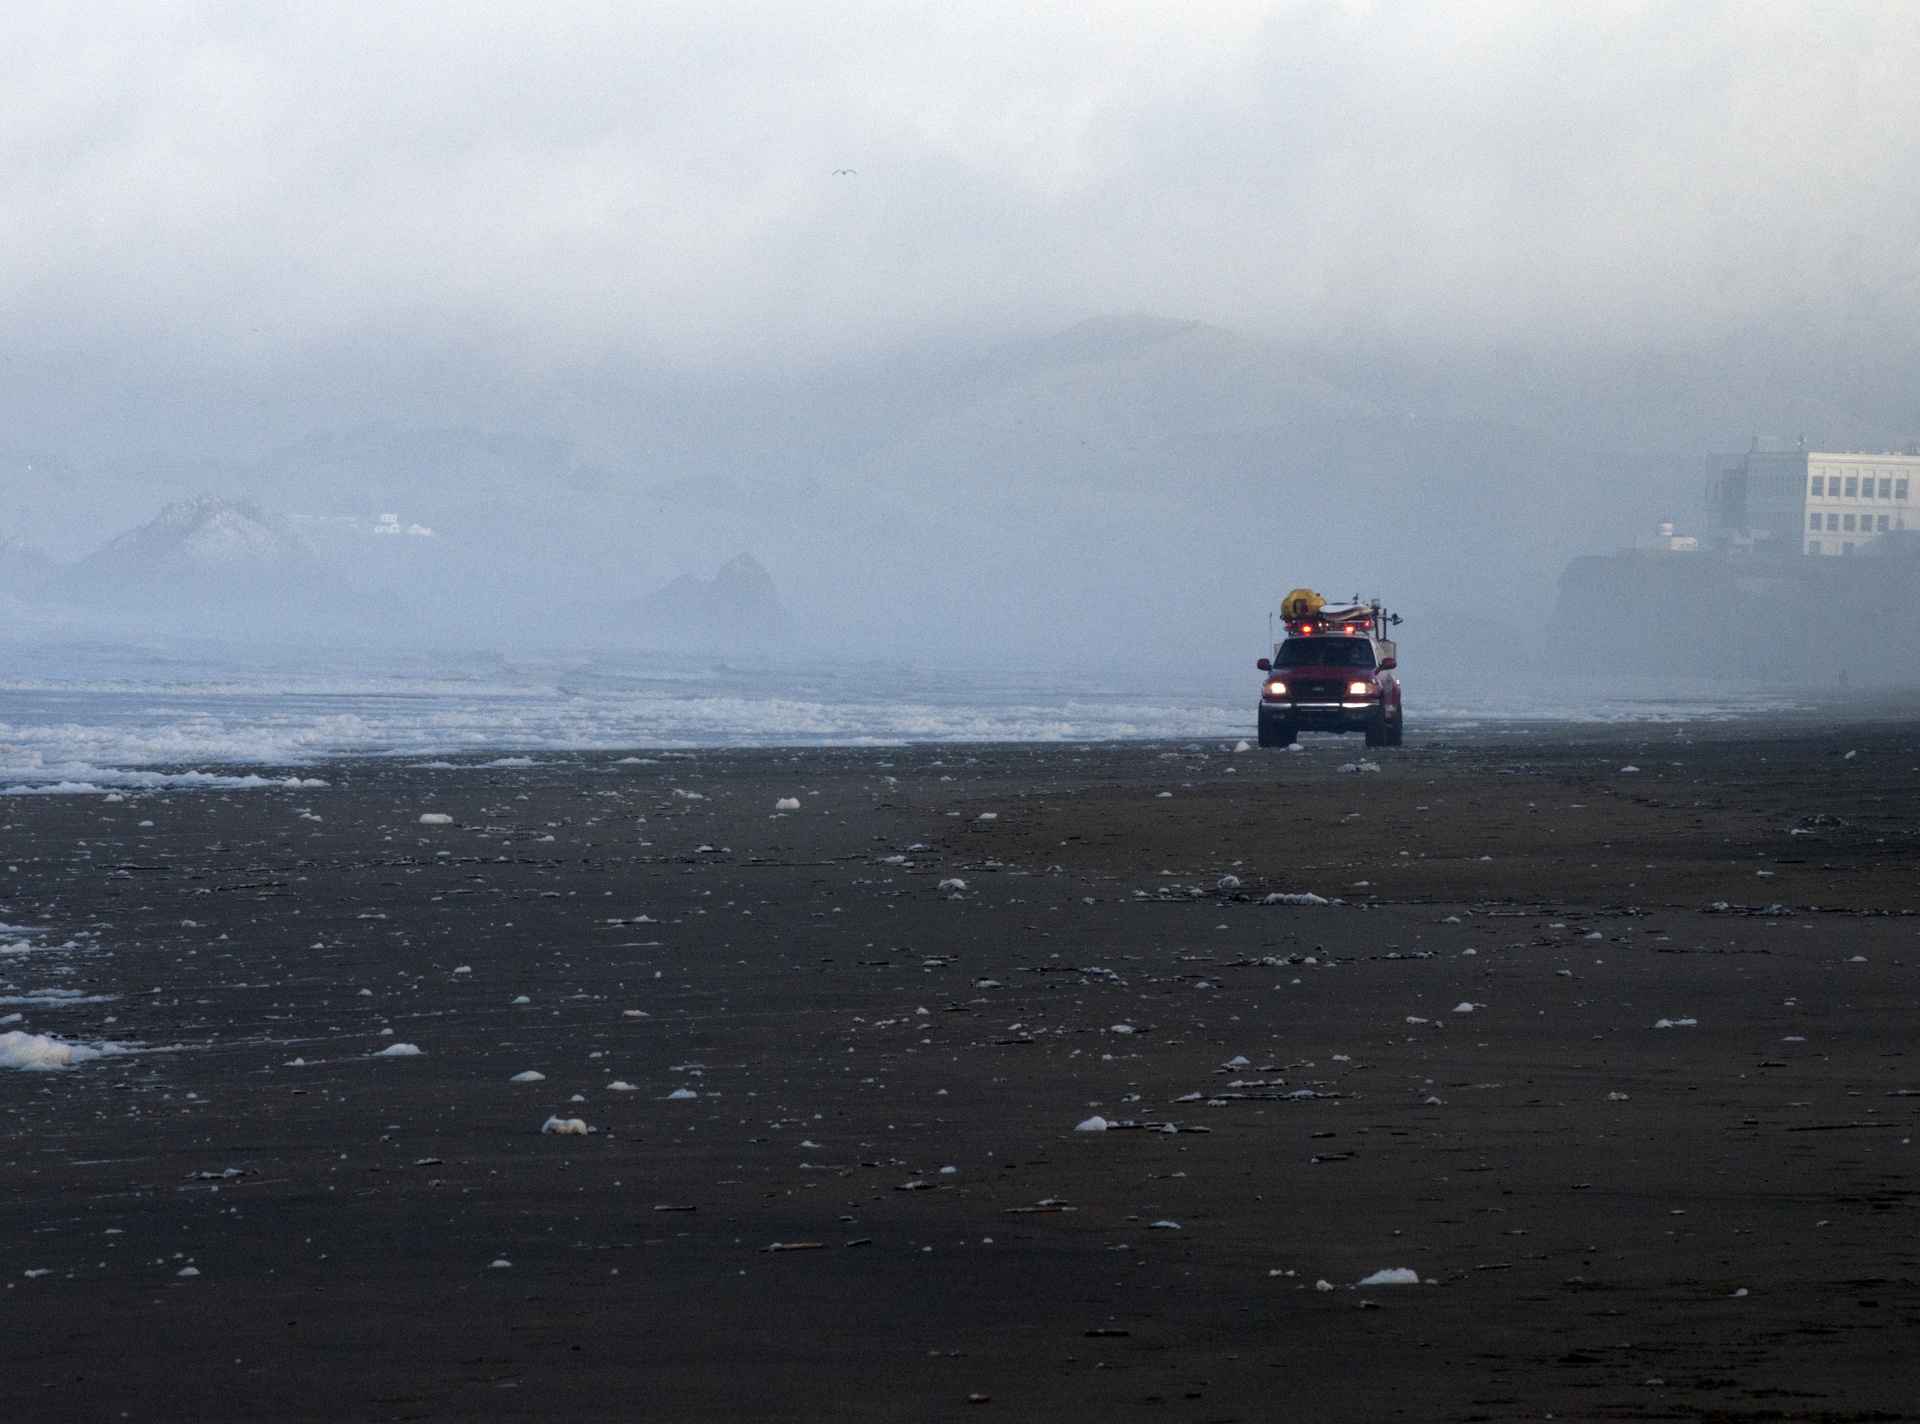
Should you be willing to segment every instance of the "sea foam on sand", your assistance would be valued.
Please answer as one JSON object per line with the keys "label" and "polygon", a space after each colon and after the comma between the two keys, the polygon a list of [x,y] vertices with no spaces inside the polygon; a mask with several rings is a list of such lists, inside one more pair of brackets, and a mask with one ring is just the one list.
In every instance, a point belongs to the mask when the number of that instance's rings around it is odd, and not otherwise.
{"label": "sea foam on sand", "polygon": [[0,1067],[34,1070],[53,1070],[129,1051],[119,1046],[109,1043],[93,1045],[56,1039],[44,1034],[29,1034],[16,1029],[0,1035]]}

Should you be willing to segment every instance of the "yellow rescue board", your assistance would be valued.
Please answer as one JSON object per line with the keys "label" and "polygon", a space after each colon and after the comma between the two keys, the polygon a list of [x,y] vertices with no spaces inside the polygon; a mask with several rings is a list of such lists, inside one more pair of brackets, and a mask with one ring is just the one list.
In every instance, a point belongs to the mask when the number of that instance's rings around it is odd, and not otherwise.
{"label": "yellow rescue board", "polygon": [[1325,599],[1310,589],[1298,588],[1287,594],[1281,605],[1281,618],[1291,621],[1312,618],[1325,606]]}

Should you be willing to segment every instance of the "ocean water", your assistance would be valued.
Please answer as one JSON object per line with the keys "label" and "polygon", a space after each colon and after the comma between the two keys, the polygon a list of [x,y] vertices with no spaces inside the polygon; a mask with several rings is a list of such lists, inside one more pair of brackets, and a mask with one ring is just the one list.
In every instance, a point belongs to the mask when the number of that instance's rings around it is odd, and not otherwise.
{"label": "ocean water", "polygon": [[[991,671],[875,663],[776,663],[643,655],[592,659],[471,653],[405,654],[344,650],[263,650],[211,644],[18,648],[0,659],[0,792],[100,791],[157,786],[242,786],[321,778],[326,760],[351,755],[414,758],[646,748],[896,745],[923,742],[1088,742],[1121,739],[1235,739],[1252,736],[1257,681],[1233,676],[1116,679],[1087,673]],[[1724,687],[1529,677],[1494,684],[1412,677],[1405,692],[1409,726],[1466,731],[1522,722],[1678,722],[1720,720],[1796,706],[1790,696]]]}

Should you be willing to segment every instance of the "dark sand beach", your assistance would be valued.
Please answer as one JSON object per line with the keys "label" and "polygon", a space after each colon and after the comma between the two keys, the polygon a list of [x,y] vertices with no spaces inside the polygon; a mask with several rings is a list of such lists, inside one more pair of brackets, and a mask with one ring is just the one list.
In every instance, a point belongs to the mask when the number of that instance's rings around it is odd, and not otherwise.
{"label": "dark sand beach", "polygon": [[[10,1407],[32,1420],[850,1419],[1051,1418],[1116,1420],[1903,1419],[1920,1417],[1916,995],[1920,726],[1858,712],[1703,724],[1410,735],[1401,751],[1317,738],[1302,752],[1229,751],[1227,742],[591,755],[446,770],[364,759],[299,770],[327,787],[7,799],[3,918],[39,949],[0,958],[11,1030],[142,1047],[58,1071],[0,1070],[7,1119],[0,1273]],[[1419,1284],[1355,1284],[1380,1271],[1412,1271]],[[593,1133],[542,1133],[556,1116]]]}

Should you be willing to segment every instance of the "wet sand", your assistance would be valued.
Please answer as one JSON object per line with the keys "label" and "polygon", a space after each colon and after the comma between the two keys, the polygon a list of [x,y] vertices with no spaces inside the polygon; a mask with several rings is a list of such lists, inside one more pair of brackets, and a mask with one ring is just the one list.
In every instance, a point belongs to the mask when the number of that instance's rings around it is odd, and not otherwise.
{"label": "wet sand", "polygon": [[[307,769],[326,789],[7,799],[3,917],[54,948],[0,958],[1,998],[60,988],[94,1001],[0,1006],[18,1029],[161,1048],[47,1073],[0,1069],[8,1125],[1,1296],[12,1407],[33,1419],[1319,1419],[1920,1418],[1916,992],[1920,726],[1855,715],[1652,728],[1519,728],[1367,752],[1354,737],[1271,753],[1200,743],[605,756],[450,770],[361,761]],[[591,1136],[542,1134],[550,1116],[582,1119]],[[1402,1268],[1421,1284],[1354,1284]]]}

